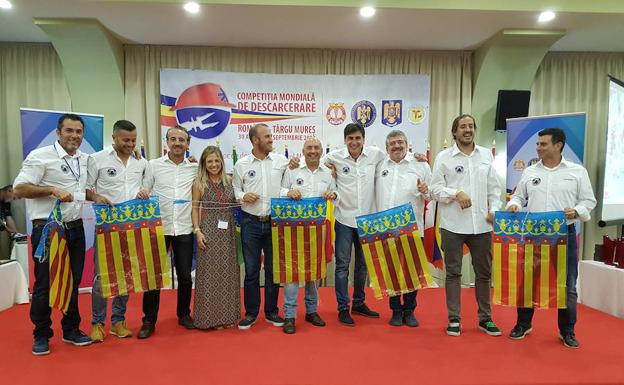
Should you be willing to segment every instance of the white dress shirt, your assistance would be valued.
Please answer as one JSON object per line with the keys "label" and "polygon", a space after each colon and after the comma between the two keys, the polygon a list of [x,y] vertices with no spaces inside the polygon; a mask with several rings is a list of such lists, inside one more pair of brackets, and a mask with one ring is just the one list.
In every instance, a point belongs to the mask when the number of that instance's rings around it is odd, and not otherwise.
{"label": "white dress shirt", "polygon": [[[13,184],[15,186],[22,184],[30,184],[41,186],[56,187],[74,194],[74,201],[69,203],[61,203],[61,210],[64,223],[81,218],[85,187],[87,179],[87,162],[88,156],[77,149],[75,155],[69,156],[58,141],[51,145],[39,148],[31,152],[24,161],[21,169]],[[52,196],[32,199],[26,199],[26,211],[30,220],[41,219],[48,219],[57,198]]]}
{"label": "white dress shirt", "polygon": [[[270,199],[280,197],[283,174],[288,164],[288,159],[282,155],[270,153],[262,160],[258,159],[252,153],[240,159],[234,167],[233,180],[233,187],[236,199],[241,200],[242,210],[250,214],[258,216],[270,215]],[[260,195],[260,199],[252,203],[247,203],[242,201],[243,196],[248,192],[252,192]]]}
{"label": "white dress shirt", "polygon": [[152,178],[149,163],[145,158],[137,159],[132,155],[128,158],[126,166],[118,156],[113,146],[91,155],[88,160],[88,168],[87,189],[95,189],[97,193],[105,197],[115,204],[136,198],[137,193],[148,185],[148,181]]}
{"label": "white dress shirt", "polygon": [[164,234],[174,236],[187,234],[191,234],[193,230],[191,215],[192,207],[192,186],[197,174],[198,164],[190,162],[187,157],[181,164],[175,164],[167,155],[149,161],[152,177],[147,182],[146,189],[150,190],[152,195],[159,196],[161,216],[164,229]]}
{"label": "white dress shirt", "polygon": [[285,198],[290,190],[295,189],[299,191],[304,198],[315,197],[322,197],[325,192],[334,192],[335,188],[335,183],[331,170],[321,163],[318,168],[313,171],[304,163],[298,168],[293,170],[287,169],[284,175],[282,185],[281,196]]}
{"label": "white dress shirt", "polygon": [[334,213],[336,220],[342,224],[354,228],[356,227],[355,218],[356,216],[369,214],[375,212],[375,173],[377,164],[385,158],[385,153],[374,147],[364,147],[360,155],[357,160],[352,158],[347,148],[334,150],[328,153],[321,161],[323,164],[327,162],[335,164],[337,173],[336,182],[338,198],[336,202]]}
{"label": "white dress shirt", "polygon": [[[432,196],[439,202],[440,216],[440,227],[449,231],[462,234],[480,234],[492,231],[492,227],[486,220],[488,214],[501,209],[501,187],[497,174],[493,167],[493,157],[489,149],[476,145],[470,156],[461,152],[455,143],[453,146],[439,153],[434,163],[431,184]],[[471,199],[472,206],[465,209],[461,208],[455,197],[459,191],[466,193]]]}
{"label": "white dress shirt", "polygon": [[577,221],[587,221],[591,218],[590,213],[597,204],[586,169],[582,166],[566,160],[562,158],[560,164],[553,168],[545,167],[541,161],[525,169],[507,206],[514,205],[521,209],[528,202],[527,208],[529,212],[562,211],[566,208],[574,208],[578,214],[578,219],[567,220],[568,225]]}
{"label": "white dress shirt", "polygon": [[423,195],[418,191],[417,182],[419,180],[429,185],[431,178],[431,171],[429,165],[424,162],[419,162],[410,155],[412,154],[407,154],[399,163],[395,162],[388,156],[383,161],[378,164],[376,174],[375,183],[377,210],[382,211],[411,202],[416,217],[420,235],[423,236],[424,227],[423,223],[424,207],[424,200],[430,198],[430,194]]}

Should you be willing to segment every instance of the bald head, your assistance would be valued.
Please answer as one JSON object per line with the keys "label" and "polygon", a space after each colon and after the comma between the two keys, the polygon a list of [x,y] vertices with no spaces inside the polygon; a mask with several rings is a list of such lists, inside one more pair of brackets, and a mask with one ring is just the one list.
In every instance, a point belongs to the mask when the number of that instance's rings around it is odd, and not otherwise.
{"label": "bald head", "polygon": [[314,137],[310,137],[304,142],[303,149],[303,154],[308,168],[314,168],[318,167],[321,156],[323,151],[322,146],[320,140]]}

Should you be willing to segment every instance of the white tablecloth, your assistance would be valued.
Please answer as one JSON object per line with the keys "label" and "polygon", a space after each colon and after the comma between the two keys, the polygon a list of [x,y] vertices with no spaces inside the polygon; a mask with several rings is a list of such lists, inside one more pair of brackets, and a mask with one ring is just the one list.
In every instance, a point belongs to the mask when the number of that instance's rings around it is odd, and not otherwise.
{"label": "white tablecloth", "polygon": [[607,265],[601,262],[588,260],[579,262],[579,280],[578,278],[579,301],[585,305],[618,317],[624,317],[624,269],[619,269],[616,267]]}
{"label": "white tablecloth", "polygon": [[16,304],[28,303],[29,301],[28,285],[26,281],[24,273],[19,263],[14,261],[13,261],[0,265],[0,311],[7,309]]}
{"label": "white tablecloth", "polygon": [[28,244],[25,240],[21,242],[15,242],[11,251],[11,255],[10,260],[16,260],[20,265],[24,274],[26,281],[28,287],[29,283],[29,265]]}

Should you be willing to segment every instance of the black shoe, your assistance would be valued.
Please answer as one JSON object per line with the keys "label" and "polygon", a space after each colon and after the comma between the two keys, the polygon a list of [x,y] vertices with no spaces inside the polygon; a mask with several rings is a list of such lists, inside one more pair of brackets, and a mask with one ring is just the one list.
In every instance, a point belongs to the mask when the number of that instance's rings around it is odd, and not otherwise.
{"label": "black shoe", "polygon": [[311,322],[314,326],[323,327],[326,325],[325,320],[324,322],[318,314],[319,313],[313,312],[315,313],[306,314],[305,319],[306,322]]}
{"label": "black shoe", "polygon": [[461,324],[459,319],[451,319],[448,324],[446,330],[447,335],[452,336],[460,336],[461,332]]}
{"label": "black shoe", "polygon": [[487,320],[479,322],[479,329],[491,336],[500,336],[503,334],[502,333],[495,323],[490,319]]}
{"label": "black shoe", "polygon": [[42,355],[46,355],[50,353],[49,345],[49,341],[47,337],[37,337],[34,339],[34,343],[32,349],[32,354],[37,356]]}
{"label": "black shoe", "polygon": [[348,310],[341,310],[343,311],[339,311],[338,318],[339,322],[347,326],[355,326],[355,322],[354,321],[350,315]]}
{"label": "black shoe", "polygon": [[418,327],[419,325],[419,321],[415,318],[413,310],[405,310],[407,311],[403,311],[403,322],[406,326],[411,327]]}
{"label": "black shoe", "polygon": [[178,324],[190,330],[191,329],[195,329],[194,321],[193,320],[190,316],[191,315],[184,315],[186,316],[179,317],[178,320]]}
{"label": "black shoe", "polygon": [[283,327],[286,321],[277,314],[273,314],[275,315],[266,316],[265,318],[266,322],[270,323],[274,326],[279,327]]}
{"label": "black shoe", "polygon": [[295,323],[295,319],[293,318],[286,318],[283,327],[283,332],[287,334],[295,334],[296,330]]}
{"label": "black shoe", "polygon": [[238,323],[238,329],[242,330],[246,330],[250,328],[256,321],[256,317],[250,316],[248,315]]}
{"label": "black shoe", "polygon": [[392,317],[389,323],[392,326],[402,326],[403,322],[403,312],[400,310],[393,310],[392,315]]}
{"label": "black shoe", "polygon": [[575,337],[574,333],[568,333],[564,334],[560,334],[560,338],[563,342],[564,345],[569,348],[573,348],[574,349],[579,348],[579,344]]}
{"label": "black shoe", "polygon": [[523,339],[532,331],[532,327],[525,328],[524,326],[518,324],[514,326],[509,335],[510,338],[516,340]]}
{"label": "black shoe", "polygon": [[137,335],[138,340],[139,339],[146,339],[150,337],[154,332],[155,331],[155,327],[154,323],[144,322],[141,327]]}
{"label": "black shoe", "polygon": [[68,343],[70,343],[76,346],[86,346],[91,344],[92,342],[91,338],[84,333],[80,330],[76,329],[76,330],[67,334],[63,336],[62,341]]}
{"label": "black shoe", "polygon": [[364,303],[358,306],[353,306],[351,312],[352,314],[356,314],[372,318],[379,318],[379,313],[371,310],[371,309],[367,308],[369,307]]}

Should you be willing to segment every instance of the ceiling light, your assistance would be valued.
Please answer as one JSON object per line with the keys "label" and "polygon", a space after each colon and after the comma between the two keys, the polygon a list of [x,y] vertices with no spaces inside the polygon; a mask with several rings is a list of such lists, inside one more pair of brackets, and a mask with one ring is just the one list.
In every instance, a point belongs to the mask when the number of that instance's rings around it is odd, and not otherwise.
{"label": "ceiling light", "polygon": [[544,11],[539,15],[538,20],[540,22],[548,22],[552,20],[556,17],[556,14],[554,12],[550,11]]}
{"label": "ceiling light", "polygon": [[189,2],[184,4],[184,9],[188,12],[194,14],[198,13],[200,11],[200,7],[198,3],[193,2]]}
{"label": "ceiling light", "polygon": [[12,5],[10,1],[8,0],[0,0],[0,8],[5,9],[11,9],[12,7]]}
{"label": "ceiling light", "polygon": [[360,9],[360,14],[362,17],[369,18],[375,15],[376,11],[376,9],[372,7],[369,6],[365,6]]}

